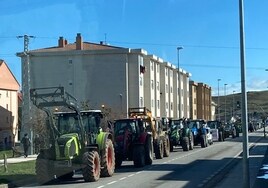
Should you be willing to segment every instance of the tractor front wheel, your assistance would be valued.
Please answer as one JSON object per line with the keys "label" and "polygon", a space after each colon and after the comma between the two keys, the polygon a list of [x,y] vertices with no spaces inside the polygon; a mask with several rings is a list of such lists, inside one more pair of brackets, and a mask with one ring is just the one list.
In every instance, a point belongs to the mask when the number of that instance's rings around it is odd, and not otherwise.
{"label": "tractor front wheel", "polygon": [[102,167],[101,172],[101,176],[104,177],[109,177],[113,175],[115,167],[115,157],[113,144],[111,140],[109,139],[107,139],[106,143],[105,150],[104,154],[102,156],[101,165]]}
{"label": "tractor front wheel", "polygon": [[167,135],[164,139],[164,155],[162,156],[167,157],[170,155],[170,143],[169,138]]}
{"label": "tractor front wheel", "polygon": [[187,137],[183,137],[182,140],[182,147],[183,151],[189,151],[189,138]]}
{"label": "tractor front wheel", "polygon": [[100,177],[100,159],[99,155],[97,151],[91,151],[83,154],[83,160],[84,168],[82,169],[82,173],[85,181],[87,182],[91,182],[98,181]]}
{"label": "tractor front wheel", "polygon": [[134,166],[137,167],[141,167],[145,166],[145,150],[144,145],[135,145],[133,149],[133,158]]}
{"label": "tractor front wheel", "polygon": [[145,164],[147,165],[151,165],[153,160],[153,142],[152,137],[147,137],[145,145]]}
{"label": "tractor front wheel", "polygon": [[159,139],[157,142],[157,144],[155,148],[156,148],[155,153],[156,160],[157,159],[162,159],[164,156],[164,145],[162,139]]}

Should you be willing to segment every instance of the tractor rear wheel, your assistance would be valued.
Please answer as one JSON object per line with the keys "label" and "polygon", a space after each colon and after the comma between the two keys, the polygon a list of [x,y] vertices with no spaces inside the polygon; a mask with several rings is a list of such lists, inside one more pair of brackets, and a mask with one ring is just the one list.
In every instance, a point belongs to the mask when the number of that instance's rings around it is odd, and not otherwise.
{"label": "tractor rear wheel", "polygon": [[169,138],[167,135],[164,139],[164,152],[163,156],[166,157],[168,157],[170,154],[170,143]]}
{"label": "tractor rear wheel", "polygon": [[43,184],[47,183],[53,180],[54,178],[54,167],[53,162],[47,159],[43,158],[43,155],[41,154],[39,154],[36,160],[36,166],[35,168],[36,172],[37,182],[42,185]]}
{"label": "tractor rear wheel", "polygon": [[162,139],[159,139],[157,142],[157,144],[155,148],[156,148],[155,153],[156,160],[157,159],[162,159],[164,155],[164,145]]}
{"label": "tractor rear wheel", "polygon": [[113,144],[111,140],[109,139],[107,139],[106,142],[104,153],[102,156],[101,165],[102,169],[101,170],[101,176],[104,177],[109,177],[113,175],[115,167],[115,157]]}
{"label": "tractor rear wheel", "polygon": [[137,167],[141,167],[145,166],[145,150],[144,145],[135,145],[133,149],[133,158],[134,166]]}
{"label": "tractor rear wheel", "polygon": [[189,151],[189,138],[187,137],[183,137],[182,140],[182,145],[181,143],[183,151]]}
{"label": "tractor rear wheel", "polygon": [[97,151],[91,151],[83,154],[83,159],[84,168],[82,169],[82,173],[85,181],[88,182],[92,182],[97,181],[100,177],[100,159],[99,155]]}
{"label": "tractor rear wheel", "polygon": [[147,137],[145,145],[145,164],[147,165],[151,165],[153,160],[153,142],[152,137]]}

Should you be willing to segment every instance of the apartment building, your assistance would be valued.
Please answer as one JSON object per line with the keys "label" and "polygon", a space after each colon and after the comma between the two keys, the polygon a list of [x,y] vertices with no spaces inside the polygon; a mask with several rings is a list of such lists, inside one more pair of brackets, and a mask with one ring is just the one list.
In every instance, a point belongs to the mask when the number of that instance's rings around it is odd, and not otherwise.
{"label": "apartment building", "polygon": [[16,79],[5,62],[4,60],[0,60],[0,148],[3,147],[9,147],[13,144],[11,143],[18,141],[18,133],[19,129],[18,120],[18,93],[20,86]]}
{"label": "apartment building", "polygon": [[[174,110],[175,103],[174,90],[178,91],[177,85],[174,87],[174,76],[178,72],[175,66],[154,55],[150,55],[143,49],[132,49],[113,46],[100,43],[100,44],[84,42],[81,35],[77,34],[75,43],[69,44],[63,37],[59,37],[58,46],[42,49],[33,50],[26,53],[19,53],[17,54],[22,60],[23,71],[29,72],[29,77],[25,76],[22,79],[23,85],[23,91],[26,92],[31,88],[41,87],[62,86],[71,94],[77,98],[79,102],[88,101],[90,108],[95,109],[99,109],[103,105],[111,110],[112,118],[127,117],[129,107],[146,107],[150,109],[154,117],[176,117]],[[182,78],[182,87],[190,83],[183,83],[189,79],[183,79]],[[186,92],[183,96],[189,98]],[[24,97],[24,102],[29,97]],[[23,107],[24,112],[28,107]],[[187,78],[186,72],[182,72]]]}
{"label": "apartment building", "polygon": [[190,107],[190,117],[193,119],[199,119],[212,120],[212,111],[211,107],[212,103],[211,92],[211,87],[203,83],[197,83],[193,81],[190,81],[190,86],[189,84],[190,90]]}

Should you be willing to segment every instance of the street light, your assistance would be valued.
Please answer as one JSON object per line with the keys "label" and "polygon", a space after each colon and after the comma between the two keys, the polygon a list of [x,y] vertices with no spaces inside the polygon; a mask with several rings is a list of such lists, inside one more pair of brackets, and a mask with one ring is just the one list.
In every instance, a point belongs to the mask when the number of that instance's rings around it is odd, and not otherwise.
{"label": "street light", "polygon": [[225,104],[225,124],[226,122],[226,86],[229,84],[224,84],[224,90]]}
{"label": "street light", "polygon": [[233,100],[232,104],[233,102],[233,105],[232,115],[234,118],[234,111],[235,107],[234,96],[235,90],[233,90],[233,96],[232,94]]}
{"label": "street light", "polygon": [[216,80],[218,81],[218,106],[217,104],[218,108],[218,119],[220,122],[220,104],[219,91],[219,82],[222,80],[220,79]]}
{"label": "street light", "polygon": [[183,117],[182,116],[181,111],[181,81],[180,76],[181,78],[180,71],[180,63],[179,56],[180,58],[179,53],[179,51],[183,49],[183,48],[184,47],[180,46],[178,47],[177,48],[178,63],[178,79],[179,85],[178,83],[179,90],[179,94],[178,92],[179,98],[179,110],[178,108],[179,112],[179,118]]}

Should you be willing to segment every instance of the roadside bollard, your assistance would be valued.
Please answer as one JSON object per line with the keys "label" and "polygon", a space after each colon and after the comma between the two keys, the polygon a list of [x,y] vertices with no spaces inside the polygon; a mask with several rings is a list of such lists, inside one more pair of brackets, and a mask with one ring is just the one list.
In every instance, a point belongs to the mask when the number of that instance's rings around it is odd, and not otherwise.
{"label": "roadside bollard", "polygon": [[7,172],[7,157],[5,153],[4,156],[4,172]]}

